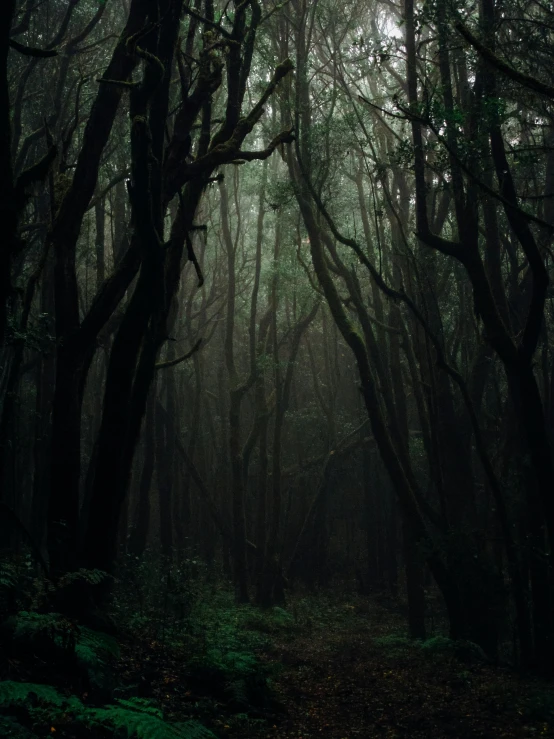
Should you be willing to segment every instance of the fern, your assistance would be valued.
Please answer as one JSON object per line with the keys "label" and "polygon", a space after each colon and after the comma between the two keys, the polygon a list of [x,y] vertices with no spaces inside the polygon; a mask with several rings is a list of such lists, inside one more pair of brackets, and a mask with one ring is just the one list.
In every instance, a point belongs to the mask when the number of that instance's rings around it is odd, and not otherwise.
{"label": "fern", "polygon": [[56,587],[59,589],[71,586],[77,584],[83,584],[91,586],[98,586],[114,578],[110,574],[104,571],[96,569],[91,570],[82,568],[81,569],[64,574],[56,583]]}
{"label": "fern", "polygon": [[279,607],[275,607],[262,611],[251,609],[243,609],[243,628],[260,632],[264,634],[276,634],[282,631],[290,631],[296,628],[295,621],[293,615],[284,609]]}
{"label": "fern", "polygon": [[17,584],[17,572],[15,566],[9,562],[0,562],[0,593],[4,594],[15,589]]}
{"label": "fern", "polygon": [[31,587],[33,566],[30,556],[26,555],[21,557],[14,556],[0,560],[0,611],[6,614],[15,612],[25,604],[29,599]]}
{"label": "fern", "polygon": [[236,709],[244,710],[262,706],[266,707],[271,704],[271,694],[266,675],[267,671],[253,654],[245,651],[227,651],[215,649],[210,649],[203,657],[194,659],[190,663],[193,679],[197,688],[204,688],[211,694],[218,694]]}
{"label": "fern", "polygon": [[38,707],[46,705],[56,709],[72,711],[82,710],[82,702],[75,696],[64,696],[51,686],[42,684],[29,683],[10,681],[1,681],[0,686],[0,709],[5,710],[14,707],[25,708],[30,713]]}
{"label": "fern", "polygon": [[19,639],[31,639],[38,634],[48,633],[54,635],[62,632],[69,622],[60,613],[40,613],[32,611],[22,611],[10,620],[14,627],[14,638]]}
{"label": "fern", "polygon": [[49,654],[54,648],[73,654],[79,632],[78,626],[58,613],[49,613],[43,614],[30,611],[22,611],[6,621],[6,627],[13,632],[14,643],[18,648],[38,650]]}
{"label": "fern", "polygon": [[5,613],[16,610],[17,590],[17,578],[15,568],[8,563],[0,563],[0,610]]}
{"label": "fern", "polygon": [[181,733],[180,734],[181,739],[216,739],[215,735],[205,727],[197,721],[193,720],[175,725]]}
{"label": "fern", "polygon": [[241,679],[229,682],[226,690],[228,698],[233,706],[238,709],[247,709],[252,703],[248,684],[246,680]]}
{"label": "fern", "polygon": [[13,642],[17,650],[28,652],[31,651],[46,658],[62,654],[75,660],[82,674],[87,678],[90,685],[94,689],[108,692],[114,687],[110,666],[111,661],[119,656],[119,648],[115,639],[109,635],[78,625],[57,613],[44,614],[24,611],[8,620],[6,625],[13,635]]}
{"label": "fern", "polygon": [[224,653],[219,652],[213,649],[210,653],[218,659],[222,669],[228,677],[237,676],[247,676],[252,674],[259,670],[259,663],[257,658],[252,654],[247,652],[231,651]]}
{"label": "fern", "polygon": [[133,697],[126,699],[119,699],[118,704],[124,708],[137,711],[142,713],[146,713],[156,718],[162,718],[162,711],[146,699],[138,697]]}
{"label": "fern", "polygon": [[5,711],[16,708],[25,711],[32,722],[47,722],[55,728],[57,722],[66,723],[69,717],[74,722],[81,724],[95,734],[95,730],[107,729],[122,739],[216,739],[214,734],[197,722],[191,721],[180,724],[170,724],[164,721],[160,711],[145,700],[139,699],[120,700],[114,704],[98,708],[85,706],[76,696],[64,696],[51,686],[38,684],[5,681],[0,683],[0,710]]}
{"label": "fern", "polygon": [[121,705],[115,705],[104,708],[90,709],[86,711],[85,723],[92,727],[96,722],[99,726],[108,727],[113,730],[124,739],[216,739],[214,734],[200,724],[194,721],[186,722],[179,725],[172,725],[164,722],[160,717],[152,715],[148,710],[138,710],[136,705],[131,709]]}
{"label": "fern", "polygon": [[119,657],[119,646],[114,638],[106,634],[82,626],[75,646],[75,654],[78,664],[82,671],[88,678],[90,686],[98,690],[111,691],[114,686],[114,682],[109,664]]}
{"label": "fern", "polygon": [[374,644],[386,651],[389,656],[399,658],[407,655],[412,651],[419,646],[419,642],[410,639],[406,636],[399,634],[392,634],[382,637],[374,638]]}
{"label": "fern", "polygon": [[442,635],[437,635],[426,640],[422,645],[422,650],[431,654],[446,653],[453,653],[455,650],[455,642],[451,639]]}
{"label": "fern", "polygon": [[21,725],[13,718],[0,716],[0,736],[9,737],[9,739],[36,739],[36,735]]}
{"label": "fern", "polygon": [[255,655],[247,652],[229,651],[225,651],[217,649],[210,649],[204,656],[191,659],[190,666],[192,670],[196,675],[209,681],[222,682],[231,681],[241,679],[253,674],[260,670],[260,665]]}
{"label": "fern", "polygon": [[468,640],[453,640],[440,635],[430,638],[421,644],[421,648],[423,652],[433,656],[454,657],[462,661],[472,662],[489,661],[482,648],[478,645]]}

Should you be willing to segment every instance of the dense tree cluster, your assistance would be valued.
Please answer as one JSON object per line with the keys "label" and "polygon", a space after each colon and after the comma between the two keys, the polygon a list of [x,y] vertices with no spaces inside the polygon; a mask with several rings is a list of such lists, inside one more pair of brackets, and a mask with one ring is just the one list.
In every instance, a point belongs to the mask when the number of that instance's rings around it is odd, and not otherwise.
{"label": "dense tree cluster", "polygon": [[348,578],[364,592],[386,589],[407,595],[411,636],[425,636],[426,594],[441,592],[453,638],[470,638],[492,656],[512,640],[518,662],[550,670],[554,653],[552,557],[554,553],[554,298],[550,284],[554,227],[554,81],[552,67],[554,12],[550,3],[528,0],[463,2],[366,0],[240,0],[5,0],[0,9],[0,207],[4,232],[0,252],[0,468],[3,541],[8,546],[29,545],[56,578],[80,567],[112,572],[123,554],[141,558],[149,547],[177,560],[194,552],[209,563],[220,562],[232,577],[239,600],[281,604],[295,582],[323,586],[333,577]]}

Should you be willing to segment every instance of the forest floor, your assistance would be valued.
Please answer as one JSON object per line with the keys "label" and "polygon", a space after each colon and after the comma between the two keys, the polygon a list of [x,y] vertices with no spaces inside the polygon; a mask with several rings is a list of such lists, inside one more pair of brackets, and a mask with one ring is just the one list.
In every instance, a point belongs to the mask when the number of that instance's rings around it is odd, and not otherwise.
{"label": "forest floor", "polygon": [[329,592],[325,595],[296,595],[285,608],[261,610],[253,606],[236,606],[231,592],[215,579],[182,580],[157,577],[158,590],[145,586],[144,595],[134,597],[123,588],[114,600],[111,635],[72,621],[58,613],[21,610],[3,621],[0,630],[0,738],[28,739],[55,736],[59,739],[320,739],[473,739],[554,737],[554,683],[519,674],[511,668],[491,665],[476,645],[451,641],[441,634],[440,607],[435,607],[435,620],[429,619],[430,639],[414,642],[406,637],[406,617],[401,602]]}
{"label": "forest floor", "polygon": [[[149,645],[138,666],[136,644],[132,645],[133,654],[127,653],[126,670],[133,672],[132,663],[144,670],[144,658],[154,666],[151,695],[162,703],[165,715],[172,720],[199,719],[219,735],[257,739],[289,738],[366,739],[377,737],[417,739],[523,737],[554,737],[554,685],[520,675],[512,670],[485,664],[476,654],[453,653],[452,642],[440,636],[415,644],[405,638],[405,619],[392,604],[360,598],[337,600],[311,598],[293,602],[287,611],[275,608],[273,616],[246,607],[228,618],[237,631],[232,639],[244,637],[245,649],[255,651],[276,700],[257,709],[245,697],[242,703],[231,700],[228,688],[218,693],[216,680],[210,680],[210,672],[191,676],[190,669],[183,671],[178,653],[161,650],[156,642]],[[233,628],[228,624],[220,631],[221,651]],[[240,653],[232,653],[240,664]]]}

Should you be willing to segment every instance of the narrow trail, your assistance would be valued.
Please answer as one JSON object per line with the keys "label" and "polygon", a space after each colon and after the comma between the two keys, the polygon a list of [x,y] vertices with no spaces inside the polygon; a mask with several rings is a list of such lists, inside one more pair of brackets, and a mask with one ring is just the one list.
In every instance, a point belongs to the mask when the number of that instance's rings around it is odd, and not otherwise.
{"label": "narrow trail", "polygon": [[[340,620],[310,631],[308,627],[295,637],[276,640],[273,658],[284,665],[273,686],[285,710],[283,718],[272,727],[244,735],[256,739],[279,737],[346,739],[381,737],[415,739],[525,737],[554,737],[554,727],[532,717],[534,682],[520,679],[512,672],[480,664],[465,664],[447,656],[427,655],[401,641],[396,647],[391,632],[395,630],[394,616],[375,605],[362,617]],[[345,612],[354,607],[344,603]],[[521,706],[513,696],[519,696]]]}
{"label": "narrow trail", "polygon": [[[440,636],[415,644],[405,637],[405,619],[391,603],[359,598],[318,597],[292,602],[289,611],[278,609],[275,616],[250,608],[235,610],[232,605],[218,611],[222,622],[235,624],[230,632],[245,643],[257,644],[255,661],[261,660],[263,674],[269,674],[273,705],[233,704],[230,693],[209,672],[206,680],[191,675],[187,647],[162,649],[159,642],[139,641],[129,645],[122,663],[126,682],[148,686],[141,695],[156,700],[170,721],[199,720],[222,739],[374,739],[524,739],[554,737],[554,684],[518,675],[515,671],[486,664],[474,651],[455,655],[460,646]],[[229,627],[222,624],[215,643],[221,648]]]}

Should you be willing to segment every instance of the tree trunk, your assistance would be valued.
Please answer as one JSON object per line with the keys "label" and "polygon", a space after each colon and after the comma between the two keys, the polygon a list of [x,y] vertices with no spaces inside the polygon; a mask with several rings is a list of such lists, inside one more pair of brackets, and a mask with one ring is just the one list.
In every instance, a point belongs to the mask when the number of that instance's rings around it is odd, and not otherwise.
{"label": "tree trunk", "polygon": [[6,0],[0,6],[0,219],[3,231],[3,243],[0,249],[0,349],[4,351],[8,319],[8,307],[11,294],[11,264],[16,245],[16,233],[18,217],[13,175],[13,171],[11,155],[11,135],[10,104],[8,74],[8,65],[9,43],[12,21],[16,5],[16,0]]}
{"label": "tree trunk", "polygon": [[130,553],[138,557],[142,557],[147,545],[150,522],[150,494],[155,465],[155,444],[154,435],[155,413],[155,393],[153,387],[148,400],[143,435],[143,444],[144,452],[142,469],[139,481],[137,499],[134,518],[134,523],[130,533],[129,544]]}

